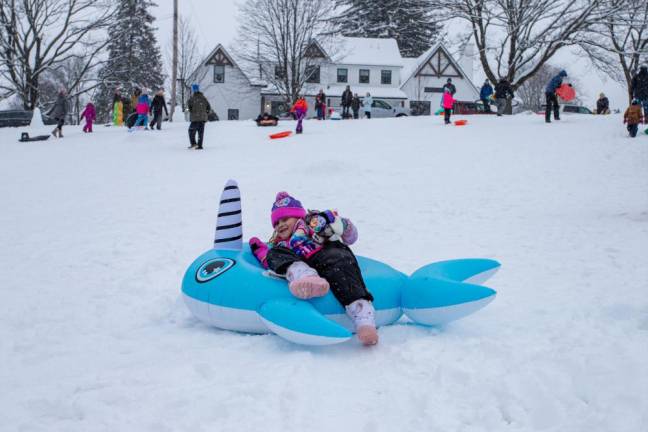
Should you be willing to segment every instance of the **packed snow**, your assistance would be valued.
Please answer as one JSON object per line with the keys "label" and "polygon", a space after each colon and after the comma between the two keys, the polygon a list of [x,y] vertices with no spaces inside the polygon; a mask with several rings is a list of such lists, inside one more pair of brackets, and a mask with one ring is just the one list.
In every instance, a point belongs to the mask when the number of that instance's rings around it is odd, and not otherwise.
{"label": "packed snow", "polygon": [[[619,116],[568,116],[548,126],[537,114],[505,117],[469,116],[466,127],[444,126],[440,117],[305,122],[304,135],[269,141],[268,133],[294,128],[294,122],[281,122],[278,128],[257,128],[252,121],[207,123],[204,151],[187,151],[187,123],[164,124],[164,130],[128,133],[122,128],[96,126],[93,135],[83,134],[80,126],[65,126],[63,139],[19,144],[20,127],[0,129],[0,288],[3,295],[0,318],[0,431],[467,431],[597,431],[638,432],[648,428],[648,135],[629,139]],[[191,315],[179,297],[185,267],[211,246],[219,196],[228,178],[237,179],[243,198],[244,237],[270,237],[270,210],[276,191],[287,190],[310,208],[334,207],[354,221],[361,237],[353,250],[409,273],[432,261],[480,256],[500,260],[502,269],[487,285],[499,291],[497,299],[482,311],[442,328],[425,328],[403,322],[379,329],[380,345],[367,349],[354,340],[341,345],[317,348],[295,345],[273,335],[247,335],[206,327]]]}

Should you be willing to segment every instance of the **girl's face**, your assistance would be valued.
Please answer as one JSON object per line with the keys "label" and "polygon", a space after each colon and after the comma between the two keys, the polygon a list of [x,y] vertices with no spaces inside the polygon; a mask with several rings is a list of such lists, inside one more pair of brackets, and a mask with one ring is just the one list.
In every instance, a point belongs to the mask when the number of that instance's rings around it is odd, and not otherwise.
{"label": "girl's face", "polygon": [[285,240],[289,239],[293,231],[293,229],[298,220],[297,218],[293,217],[287,217],[280,219],[275,227],[275,231],[279,240]]}

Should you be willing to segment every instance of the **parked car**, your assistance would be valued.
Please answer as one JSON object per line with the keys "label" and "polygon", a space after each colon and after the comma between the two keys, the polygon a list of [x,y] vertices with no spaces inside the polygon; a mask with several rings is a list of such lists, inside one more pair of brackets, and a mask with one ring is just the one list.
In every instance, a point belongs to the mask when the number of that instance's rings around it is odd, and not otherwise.
{"label": "parked car", "polygon": [[[0,112],[0,127],[17,127],[28,126],[31,122],[33,115],[33,111],[27,110],[5,110]],[[56,124],[56,120],[44,114],[41,114],[44,125],[51,125]]]}
{"label": "parked car", "polygon": [[453,114],[459,114],[463,115],[470,114],[495,114],[496,108],[493,103],[491,106],[491,111],[486,111],[485,107],[481,100],[472,102],[468,101],[457,101],[454,106]]}
{"label": "parked car", "polygon": [[[559,110],[561,113],[578,114],[588,114],[590,115],[594,113],[588,108],[584,106],[577,105],[571,104],[559,104]],[[545,115],[546,105],[542,104],[542,110],[536,113],[538,114]]]}
{"label": "parked car", "polygon": [[394,107],[387,102],[383,100],[379,99],[374,99],[372,105],[372,110],[371,114],[372,118],[404,117],[410,115],[410,110],[406,108],[398,106]]}

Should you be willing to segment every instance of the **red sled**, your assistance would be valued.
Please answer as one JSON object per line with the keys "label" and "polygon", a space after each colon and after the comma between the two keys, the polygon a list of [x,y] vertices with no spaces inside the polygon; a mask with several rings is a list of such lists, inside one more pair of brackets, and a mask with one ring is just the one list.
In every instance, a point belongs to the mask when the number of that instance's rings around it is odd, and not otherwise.
{"label": "red sled", "polygon": [[463,126],[467,124],[468,122],[467,120],[463,119],[459,120],[454,121],[454,125],[457,126]]}
{"label": "red sled", "polygon": [[287,137],[291,135],[292,133],[292,131],[282,131],[284,132],[280,132],[272,134],[269,135],[270,139],[277,139]]}
{"label": "red sled", "polygon": [[574,89],[571,85],[567,84],[562,84],[556,91],[556,95],[566,102],[572,101],[576,97],[576,93]]}

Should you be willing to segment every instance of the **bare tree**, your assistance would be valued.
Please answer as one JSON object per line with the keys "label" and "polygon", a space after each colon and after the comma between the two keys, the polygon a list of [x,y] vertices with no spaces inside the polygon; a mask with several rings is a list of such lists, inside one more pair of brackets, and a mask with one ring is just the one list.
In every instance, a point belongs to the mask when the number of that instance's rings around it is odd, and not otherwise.
{"label": "bare tree", "polygon": [[[182,84],[176,88],[176,97],[181,100],[183,111],[185,107],[185,91],[188,78],[196,69],[200,64],[203,58],[203,53],[198,44],[198,39],[188,18],[180,16],[178,24],[178,53],[177,78]],[[165,55],[168,64],[172,64],[173,50],[172,43],[168,43]]]}
{"label": "bare tree", "polygon": [[25,109],[33,109],[37,106],[39,98],[39,86],[41,78],[46,71],[55,69],[74,58],[80,61],[79,75],[70,84],[69,90],[79,84],[87,72],[95,67],[102,49],[106,45],[107,40],[103,31],[109,23],[114,10],[109,0],[0,0],[0,75],[6,80],[6,84],[0,84],[0,91],[13,91],[19,96]]}
{"label": "bare tree", "polygon": [[235,52],[244,63],[243,67],[253,76],[257,74],[275,88],[278,93],[284,97],[286,103],[293,103],[300,94],[308,78],[322,59],[306,51],[313,49],[313,43],[316,39],[323,51],[327,51],[327,41],[332,40],[331,23],[333,2],[329,0],[248,0],[240,7],[240,29]]}
{"label": "bare tree", "polygon": [[580,45],[598,69],[614,80],[626,83],[629,100],[632,99],[632,93],[631,82],[640,65],[648,59],[648,2],[644,0],[610,0],[609,4],[614,12],[597,23],[584,36],[580,41]]}
{"label": "bare tree", "polygon": [[602,0],[436,0],[436,4],[442,11],[446,18],[455,18],[469,22],[470,30],[465,39],[472,38],[477,46],[479,58],[486,75],[493,83],[500,78],[506,78],[515,90],[537,73],[540,69],[559,49],[576,44],[579,35],[595,21],[609,13],[609,9],[600,7]]}

